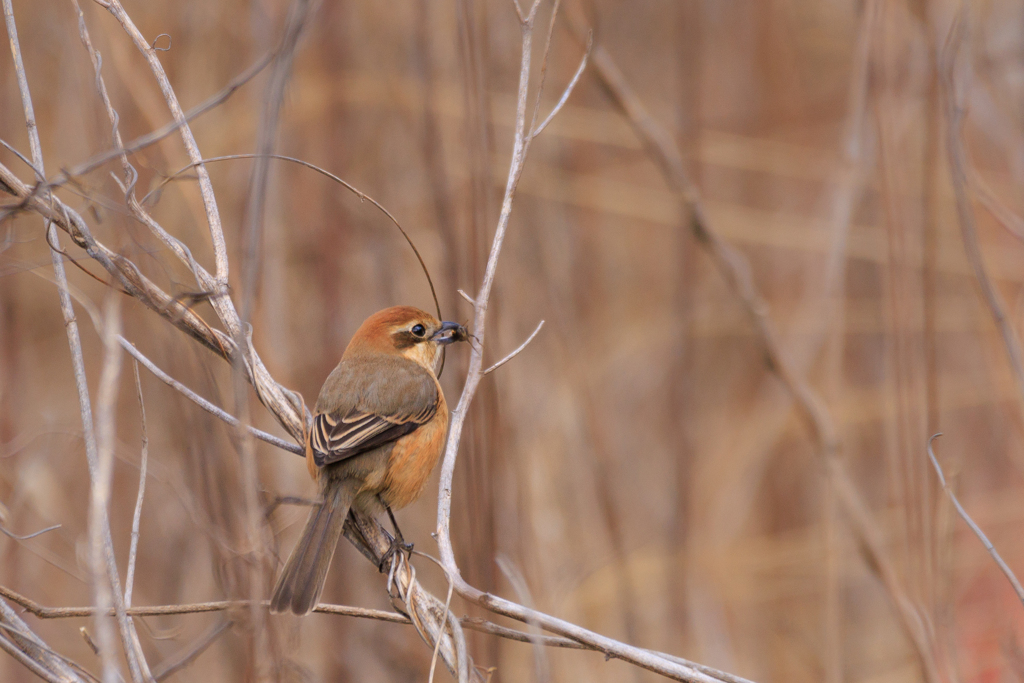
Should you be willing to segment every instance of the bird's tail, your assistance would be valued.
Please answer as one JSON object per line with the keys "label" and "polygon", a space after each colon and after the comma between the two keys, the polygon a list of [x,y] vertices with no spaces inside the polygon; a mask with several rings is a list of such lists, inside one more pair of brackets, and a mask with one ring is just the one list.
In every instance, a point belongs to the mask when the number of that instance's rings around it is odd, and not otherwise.
{"label": "bird's tail", "polygon": [[277,582],[271,601],[271,613],[281,613],[289,610],[300,616],[309,613],[317,603],[323,589],[327,573],[343,528],[353,497],[350,483],[343,480],[331,480],[327,485],[322,502],[313,507],[299,541],[291,553]]}

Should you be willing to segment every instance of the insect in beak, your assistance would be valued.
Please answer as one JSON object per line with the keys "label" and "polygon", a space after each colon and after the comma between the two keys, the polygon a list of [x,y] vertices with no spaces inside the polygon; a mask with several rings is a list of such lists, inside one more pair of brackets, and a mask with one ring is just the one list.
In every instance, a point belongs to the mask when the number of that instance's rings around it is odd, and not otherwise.
{"label": "insect in beak", "polygon": [[467,341],[469,337],[469,333],[463,325],[455,322],[446,321],[441,324],[439,329],[430,337],[430,340],[441,345],[446,345],[454,342]]}

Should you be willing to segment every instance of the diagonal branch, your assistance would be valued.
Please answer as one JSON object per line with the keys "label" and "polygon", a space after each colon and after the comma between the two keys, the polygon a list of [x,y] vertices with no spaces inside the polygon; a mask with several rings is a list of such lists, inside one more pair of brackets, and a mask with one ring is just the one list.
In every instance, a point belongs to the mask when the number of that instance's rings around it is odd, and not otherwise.
{"label": "diagonal branch", "polygon": [[941,486],[946,494],[954,505],[959,515],[983,545],[1010,583],[1019,600],[1024,604],[1024,588],[1012,570],[1006,563],[986,535],[974,521],[963,507],[947,481],[933,450],[932,443],[942,433],[937,433],[930,438],[927,448],[927,454],[935,470]]}
{"label": "diagonal branch", "polygon": [[[216,282],[219,292],[226,292],[228,284],[228,262],[226,242],[212,185],[207,169],[201,162],[202,158],[197,143],[174,91],[158,57],[157,52],[143,36],[118,0],[109,0],[105,7],[121,25],[137,48],[143,55],[155,77],[176,123],[187,153],[191,161],[197,164],[196,172],[213,242],[216,271]],[[241,335],[241,326],[236,329],[228,329],[232,336]]]}
{"label": "diagonal branch", "polygon": [[948,155],[951,181],[964,249],[981,291],[982,295],[1002,338],[1004,348],[1016,382],[1022,407],[1024,407],[1024,353],[1012,323],[1006,312],[1006,306],[986,268],[978,239],[974,212],[968,192],[968,161],[963,138],[963,108],[957,96],[957,84],[955,80],[955,71],[959,52],[965,39],[966,11],[965,6],[956,16],[950,30],[941,59],[940,83],[945,106],[947,139],[946,144]]}
{"label": "diagonal branch", "polygon": [[[94,594],[97,604],[101,604],[105,596],[112,594],[123,647],[133,682],[151,679],[137,635],[124,614],[124,606],[107,512],[104,508],[90,515],[90,529],[92,533],[95,565],[93,574]],[[57,235],[52,219],[45,220],[44,229],[51,248],[51,257],[70,349],[86,446],[87,459],[94,496],[100,468],[100,455],[94,430],[92,412],[79,333],[72,304]],[[29,87],[20,49],[11,0],[3,0],[5,21],[15,66],[32,154],[33,167],[41,174],[45,174],[44,163]],[[104,679],[112,682],[117,674],[113,658],[113,647],[107,647],[103,655]],[[114,642],[108,624],[100,625],[100,638],[109,643]],[[11,190],[15,186],[5,178],[4,183]]]}
{"label": "diagonal branch", "polygon": [[[141,363],[155,376],[169,386],[177,391],[203,409],[233,427],[241,427],[241,422],[235,417],[196,393],[180,382],[169,375],[142,353],[131,342],[119,336],[119,344],[137,361]],[[244,428],[254,437],[288,452],[305,457],[305,450],[300,446],[248,425]]]}
{"label": "diagonal branch", "polygon": [[0,647],[34,673],[49,682],[64,683],[84,683],[85,679],[61,657],[57,655],[37,636],[29,629],[27,625],[4,600],[0,601]]}
{"label": "diagonal branch", "polygon": [[[311,416],[303,414],[302,402],[298,396],[286,390],[274,380],[258,355],[251,341],[251,332],[242,322],[233,302],[228,294],[228,258],[225,238],[211,181],[195,139],[164,69],[157,56],[157,52],[143,36],[118,0],[109,0],[105,6],[121,25],[148,63],[179,129],[188,156],[196,171],[214,249],[215,274],[212,278],[192,261],[200,286],[211,293],[210,301],[229,337],[242,347],[242,362],[235,365],[244,367],[261,402],[268,407],[275,406],[271,411],[289,433],[299,441],[307,429]],[[168,242],[176,241],[150,225],[154,232]],[[176,251],[181,257],[180,246]]]}
{"label": "diagonal branch", "polygon": [[450,520],[454,469],[467,411],[484,374],[483,357],[487,311],[498,262],[507,230],[515,192],[521,177],[532,137],[526,126],[527,97],[531,71],[531,56],[534,25],[538,6],[535,2],[526,16],[521,16],[522,47],[513,150],[503,202],[480,290],[472,300],[474,307],[473,333],[477,340],[471,354],[467,378],[458,403],[451,416],[450,433],[442,464],[438,505],[437,538],[443,567],[456,592],[466,599],[495,613],[538,626],[550,632],[571,638],[615,657],[676,680],[708,683],[718,680],[728,680],[728,676],[705,673],[696,667],[654,652],[626,644],[588,630],[571,623],[476,589],[463,579],[455,559],[450,533]]}
{"label": "diagonal branch", "polygon": [[[884,535],[871,515],[870,510],[839,457],[841,443],[831,414],[819,395],[796,369],[784,351],[766,303],[755,285],[749,263],[744,256],[714,230],[701,202],[698,190],[686,172],[682,158],[668,132],[651,116],[610,55],[601,45],[592,49],[591,61],[602,83],[625,114],[689,214],[690,226],[702,248],[706,251],[741,303],[753,325],[770,367],[794,399],[812,434],[856,539],[870,566],[875,569],[893,603],[905,631],[914,646],[927,680],[936,683],[939,679],[927,632],[916,608],[902,587],[898,573],[886,547]],[[578,39],[582,41],[589,34],[578,17],[573,17],[573,27]]]}

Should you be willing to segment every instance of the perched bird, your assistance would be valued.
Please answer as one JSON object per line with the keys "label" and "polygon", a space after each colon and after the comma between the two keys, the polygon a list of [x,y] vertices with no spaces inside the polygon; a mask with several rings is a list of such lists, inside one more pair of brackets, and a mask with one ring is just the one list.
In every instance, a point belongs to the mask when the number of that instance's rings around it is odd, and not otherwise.
{"label": "perched bird", "polygon": [[[458,323],[439,321],[430,314],[410,306],[398,306],[383,310],[367,318],[352,338],[341,359],[322,386],[316,405],[313,427],[306,444],[307,466],[320,491],[320,501],[312,508],[305,527],[280,576],[271,601],[271,611],[306,615],[316,604],[324,586],[326,575],[350,507],[371,515],[404,507],[418,498],[445,445],[449,420],[448,409],[435,373],[445,345],[469,338],[466,329]],[[403,540],[396,526],[396,542]]]}

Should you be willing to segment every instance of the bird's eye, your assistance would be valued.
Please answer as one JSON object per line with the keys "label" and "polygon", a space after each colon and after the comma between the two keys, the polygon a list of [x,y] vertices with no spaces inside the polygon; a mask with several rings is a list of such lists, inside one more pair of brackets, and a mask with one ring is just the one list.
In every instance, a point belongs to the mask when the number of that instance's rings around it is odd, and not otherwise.
{"label": "bird's eye", "polygon": [[424,326],[421,324],[417,324],[411,328],[411,333],[417,337],[423,337],[426,331]]}

